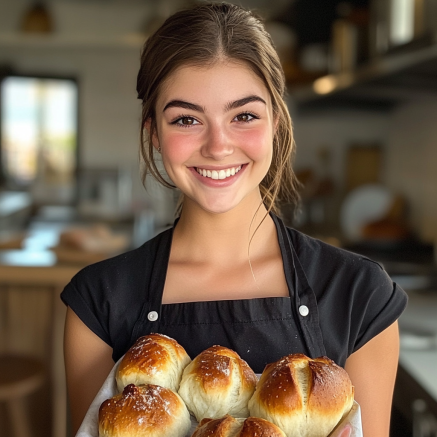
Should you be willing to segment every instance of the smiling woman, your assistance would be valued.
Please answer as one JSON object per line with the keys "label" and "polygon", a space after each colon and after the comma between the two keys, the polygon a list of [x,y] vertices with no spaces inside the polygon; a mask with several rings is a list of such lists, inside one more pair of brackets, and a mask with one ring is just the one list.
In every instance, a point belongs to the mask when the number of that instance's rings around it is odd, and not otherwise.
{"label": "smiling woman", "polygon": [[[65,335],[65,358],[73,424],[77,430],[89,405],[112,366],[141,336],[154,332],[167,335],[181,344],[192,358],[215,344],[234,350],[259,374],[267,364],[293,353],[301,353],[313,358],[325,355],[347,370],[355,387],[355,397],[362,409],[364,434],[379,437],[388,436],[391,400],[398,356],[397,319],[406,306],[406,296],[379,265],[366,258],[330,246],[286,227],[277,214],[280,201],[297,201],[296,182],[291,165],[294,146],[291,121],[284,100],[285,84],[283,72],[270,38],[259,19],[250,12],[235,5],[212,3],[181,11],[170,17],[144,45],[137,84],[138,96],[142,100],[141,155],[145,164],[145,176],[152,176],[166,186],[179,188],[183,196],[182,207],[173,227],[133,251],[84,269],[65,288],[61,297],[68,306]],[[155,160],[160,152],[166,175],[159,174]],[[350,431],[346,425],[343,431],[346,437]]]}
{"label": "smiling woman", "polygon": [[[241,111],[235,114],[241,122],[243,116],[249,116],[250,120],[257,118],[256,113],[246,112],[246,105],[258,101],[266,105],[270,101],[269,106],[275,121],[275,128],[272,145],[276,152],[272,154],[273,162],[260,184],[260,191],[266,208],[278,212],[277,205],[281,202],[298,202],[297,183],[291,165],[291,159],[294,152],[294,145],[290,117],[284,100],[285,86],[285,79],[278,55],[274,49],[271,38],[258,18],[244,9],[231,5],[222,5],[223,11],[217,6],[196,9],[197,15],[193,14],[193,9],[182,11],[172,16],[147,42],[143,50],[137,84],[138,97],[143,100],[142,125],[147,128],[142,131],[142,144],[141,151],[145,164],[144,178],[148,172],[166,186],[175,187],[174,182],[170,183],[160,173],[153,159],[153,143],[150,138],[156,130],[159,113],[157,106],[158,96],[166,90],[167,86],[175,82],[172,73],[179,74],[178,69],[189,67],[212,71],[221,64],[229,67],[219,83],[226,88],[236,72],[240,70],[250,70],[252,74],[251,81],[258,80],[263,89],[264,98],[259,94],[245,94],[241,91],[224,103],[223,111],[227,112],[236,109]],[[174,122],[185,126],[197,124],[198,119],[186,111],[201,113],[212,108],[203,107],[201,103],[193,101],[193,93],[185,93],[186,99],[177,94],[166,101],[163,110],[173,107],[185,110]],[[193,75],[185,74],[183,78],[184,84],[192,89],[197,85]],[[218,84],[210,80],[208,91],[217,90]]]}
{"label": "smiling woman", "polygon": [[[205,68],[189,66],[180,68],[171,75],[171,80],[166,83],[157,101],[156,128],[151,139],[154,147],[161,150],[162,158],[166,172],[172,181],[184,194],[185,202],[192,202],[206,211],[217,213],[229,211],[241,203],[254,211],[262,203],[259,186],[271,166],[273,140],[275,133],[275,124],[270,96],[262,81],[247,66],[231,62],[220,61],[215,65]],[[151,123],[147,123],[149,131]]]}

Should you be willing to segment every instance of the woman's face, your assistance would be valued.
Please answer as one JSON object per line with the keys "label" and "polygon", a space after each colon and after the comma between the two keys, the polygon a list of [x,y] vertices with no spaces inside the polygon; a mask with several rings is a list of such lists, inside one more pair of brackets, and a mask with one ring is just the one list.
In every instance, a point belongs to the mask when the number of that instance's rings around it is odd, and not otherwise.
{"label": "woman's face", "polygon": [[157,134],[153,139],[154,147],[160,147],[164,166],[170,178],[186,197],[206,211],[217,213],[227,212],[243,202],[248,206],[253,202],[257,207],[261,201],[259,187],[271,164],[273,139],[275,126],[270,95],[262,81],[246,66],[233,62],[221,62],[209,67],[186,66],[179,69],[167,79],[158,98],[156,110]]}

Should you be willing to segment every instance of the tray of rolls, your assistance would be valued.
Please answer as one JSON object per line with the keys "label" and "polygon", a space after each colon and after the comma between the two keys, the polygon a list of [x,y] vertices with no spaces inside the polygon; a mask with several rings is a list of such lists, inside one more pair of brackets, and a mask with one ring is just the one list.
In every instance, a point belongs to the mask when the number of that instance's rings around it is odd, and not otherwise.
{"label": "tray of rolls", "polygon": [[151,334],[140,338],[114,366],[91,405],[78,432],[75,437],[326,437],[339,437],[346,424],[351,427],[351,437],[362,437],[360,407],[354,400],[354,389],[346,371],[327,357],[312,359],[300,354],[293,354],[267,365],[261,375],[255,374],[249,366],[236,352],[221,346],[214,346],[204,351],[192,360],[181,345],[171,338],[161,334]]}

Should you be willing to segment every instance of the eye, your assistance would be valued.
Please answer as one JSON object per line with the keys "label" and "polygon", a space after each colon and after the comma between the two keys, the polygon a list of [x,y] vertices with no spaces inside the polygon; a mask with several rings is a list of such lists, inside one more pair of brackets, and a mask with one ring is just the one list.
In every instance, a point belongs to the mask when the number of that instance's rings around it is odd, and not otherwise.
{"label": "eye", "polygon": [[182,116],[172,122],[171,123],[171,124],[178,125],[183,127],[187,127],[195,125],[200,123],[195,119],[196,118],[186,116]]}
{"label": "eye", "polygon": [[260,118],[251,113],[241,113],[234,118],[234,120],[239,122],[248,123],[254,120]]}

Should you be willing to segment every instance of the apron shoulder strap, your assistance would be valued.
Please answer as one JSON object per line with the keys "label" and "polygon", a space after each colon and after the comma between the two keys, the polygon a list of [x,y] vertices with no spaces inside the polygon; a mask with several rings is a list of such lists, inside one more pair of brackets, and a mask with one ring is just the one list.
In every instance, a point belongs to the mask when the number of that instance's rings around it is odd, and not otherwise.
{"label": "apron shoulder strap", "polygon": [[161,316],[162,297],[164,288],[170,253],[173,231],[174,227],[163,233],[155,251],[150,256],[153,261],[153,269],[152,267],[150,278],[146,278],[147,289],[143,291],[145,297],[139,317],[135,323],[131,335],[131,345],[135,342],[141,333],[148,332],[152,333],[156,329],[157,323]]}
{"label": "apron shoulder strap", "polygon": [[287,271],[293,268],[294,281],[291,282],[294,293],[292,301],[295,306],[293,313],[297,315],[297,322],[300,327],[311,358],[315,358],[321,356],[325,356],[326,353],[319,321],[319,315],[316,297],[314,292],[309,284],[307,277],[298,257],[288,231],[280,218],[272,214],[272,217],[277,227],[280,237],[279,241],[285,246],[280,249],[284,250],[288,264],[285,269],[287,282],[291,281],[290,277],[287,278]]}

